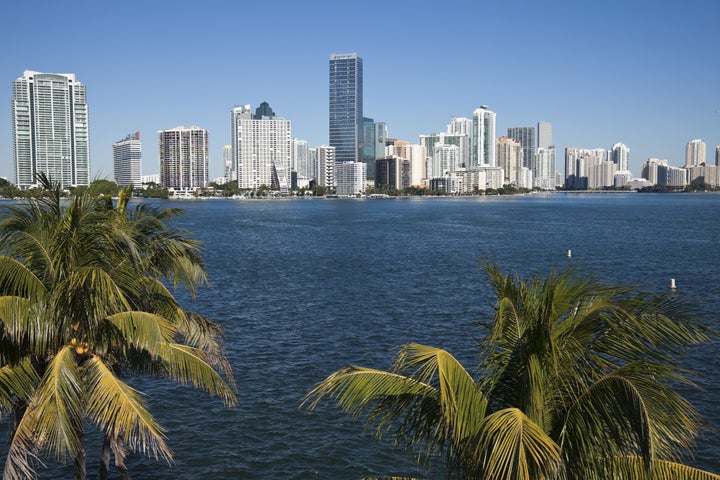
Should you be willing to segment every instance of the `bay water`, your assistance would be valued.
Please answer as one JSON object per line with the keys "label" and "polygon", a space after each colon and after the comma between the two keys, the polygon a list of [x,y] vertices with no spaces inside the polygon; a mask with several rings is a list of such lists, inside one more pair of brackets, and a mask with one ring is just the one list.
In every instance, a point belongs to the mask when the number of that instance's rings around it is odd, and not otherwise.
{"label": "bay water", "polygon": [[[417,466],[411,454],[395,448],[388,439],[377,440],[359,420],[348,418],[333,404],[324,404],[312,411],[299,407],[304,395],[329,374],[349,364],[387,369],[401,344],[415,342],[446,348],[470,370],[477,362],[477,342],[482,332],[475,324],[491,319],[493,298],[479,261],[493,260],[505,271],[526,276],[572,266],[612,283],[628,284],[657,293],[667,292],[673,278],[677,287],[673,294],[698,305],[700,321],[720,331],[720,194],[571,194],[556,193],[511,197],[406,199],[216,200],[156,201],[162,205],[182,208],[186,213],[174,222],[203,241],[210,282],[193,301],[184,290],[176,293],[184,307],[208,316],[221,324],[239,392],[237,408],[225,409],[219,400],[185,386],[144,378],[132,383],[146,394],[152,411],[167,430],[169,443],[176,455],[171,467],[134,454],[128,461],[134,479],[359,479],[367,476],[412,475],[442,479],[442,472]],[[707,427],[687,463],[720,474],[720,344],[717,340],[687,351],[685,366],[694,371],[700,390],[688,390],[687,395],[703,416]],[[70,468],[40,469],[41,478],[66,478]],[[89,471],[96,467],[94,450],[88,451]]]}

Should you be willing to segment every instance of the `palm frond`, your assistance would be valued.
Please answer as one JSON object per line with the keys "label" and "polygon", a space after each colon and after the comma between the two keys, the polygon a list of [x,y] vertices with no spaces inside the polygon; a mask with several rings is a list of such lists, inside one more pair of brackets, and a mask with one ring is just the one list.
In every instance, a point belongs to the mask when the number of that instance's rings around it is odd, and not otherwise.
{"label": "palm frond", "polygon": [[162,458],[169,462],[172,460],[172,453],[165,440],[163,429],[155,420],[147,409],[139,393],[118,378],[104,363],[98,356],[92,355],[83,363],[83,374],[85,383],[86,414],[112,437],[123,436],[128,444],[132,449],[156,458]]}

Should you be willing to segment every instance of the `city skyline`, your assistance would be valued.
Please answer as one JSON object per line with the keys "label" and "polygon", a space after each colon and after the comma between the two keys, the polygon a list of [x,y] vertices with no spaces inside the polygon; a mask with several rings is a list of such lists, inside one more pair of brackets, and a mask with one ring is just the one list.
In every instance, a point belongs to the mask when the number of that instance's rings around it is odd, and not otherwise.
{"label": "city skyline", "polygon": [[[647,158],[667,159],[671,165],[683,166],[687,142],[701,138],[712,153],[720,142],[720,92],[716,85],[720,61],[713,48],[720,42],[713,22],[720,16],[720,4],[709,0],[652,8],[643,2],[579,5],[575,2],[525,3],[513,11],[462,1],[456,9],[426,8],[376,2],[343,11],[326,3],[263,5],[235,5],[225,2],[209,2],[188,14],[186,8],[165,9],[161,3],[149,5],[132,1],[111,5],[81,4],[71,11],[51,2],[29,5],[16,2],[6,6],[0,25],[0,40],[4,45],[0,104],[10,105],[12,82],[26,70],[75,74],[88,91],[91,178],[113,178],[112,144],[128,132],[140,131],[144,139],[143,174],[160,171],[155,132],[177,125],[198,125],[210,133],[210,179],[223,175],[223,147],[231,141],[227,112],[239,104],[269,102],[277,113],[292,122],[292,136],[317,146],[328,143],[327,58],[335,52],[356,52],[364,61],[364,115],[387,125],[388,136],[413,143],[422,135],[443,131],[452,117],[464,117],[483,104],[497,114],[497,138],[509,129],[550,121],[558,153],[568,146],[609,149],[618,142],[630,148],[630,169],[636,177]],[[0,115],[0,174],[14,182],[11,124],[8,106],[7,115]],[[274,42],[244,42],[235,40],[239,25],[245,37],[260,38],[270,24]],[[373,28],[385,19],[403,19],[393,23],[393,35],[373,35]],[[25,36],[22,19],[32,19],[33,36]],[[132,35],[118,18],[132,19]],[[47,46],[61,37],[63,48]],[[335,15],[342,16],[344,22],[332,22]]]}

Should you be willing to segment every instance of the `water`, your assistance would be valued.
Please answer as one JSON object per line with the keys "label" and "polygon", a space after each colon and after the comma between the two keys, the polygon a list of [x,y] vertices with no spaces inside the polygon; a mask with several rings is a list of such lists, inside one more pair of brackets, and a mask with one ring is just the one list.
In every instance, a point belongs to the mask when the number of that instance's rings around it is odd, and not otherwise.
{"label": "water", "polygon": [[[327,479],[402,474],[433,476],[417,468],[409,455],[373,438],[360,422],[349,418],[331,404],[310,412],[298,407],[304,395],[329,374],[348,363],[387,369],[399,345],[413,341],[449,349],[469,368],[475,364],[476,342],[480,333],[473,323],[490,318],[492,299],[478,261],[493,258],[503,270],[528,275],[555,267],[576,266],[609,282],[631,284],[657,292],[666,292],[673,277],[680,295],[699,303],[704,313],[702,321],[718,330],[720,262],[717,252],[720,239],[720,195],[558,194],[523,197],[393,200],[188,201],[163,204],[182,207],[187,213],[176,222],[204,241],[211,286],[202,290],[193,303],[184,292],[177,294],[185,306],[211,317],[224,327],[227,351],[239,390],[239,406],[226,410],[218,400],[183,386],[143,379],[135,384],[147,394],[153,412],[168,431],[169,443],[176,453],[174,466],[160,464],[136,455],[129,462],[134,479]],[[703,392],[691,392],[691,399],[710,426],[720,426],[718,341],[690,351],[687,366],[697,371]],[[720,432],[706,431],[689,463],[720,473]],[[67,477],[66,469],[42,477]],[[90,450],[89,472],[96,467]]]}

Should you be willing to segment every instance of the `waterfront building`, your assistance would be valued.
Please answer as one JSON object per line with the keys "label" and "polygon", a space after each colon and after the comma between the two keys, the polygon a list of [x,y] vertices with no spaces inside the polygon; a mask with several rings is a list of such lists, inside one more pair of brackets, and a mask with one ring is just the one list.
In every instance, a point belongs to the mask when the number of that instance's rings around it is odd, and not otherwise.
{"label": "waterfront building", "polygon": [[187,127],[179,126],[172,129],[158,131],[159,140],[160,184],[166,188],[182,192],[189,192],[207,186],[208,178],[208,160],[209,156],[208,131],[196,126]]}
{"label": "waterfront building", "polygon": [[610,154],[610,158],[616,166],[617,171],[629,171],[629,160],[630,150],[625,144],[621,143],[617,143],[612,146]]}
{"label": "waterfront building", "polygon": [[160,174],[152,174],[148,175],[145,175],[141,176],[141,184],[145,185],[148,184],[160,185]]}
{"label": "waterfront building", "polygon": [[432,177],[438,177],[445,176],[454,172],[462,166],[460,160],[460,150],[458,146],[441,143],[434,144],[432,159],[433,159]]}
{"label": "waterfront building", "polygon": [[442,143],[458,145],[460,152],[460,162],[463,167],[467,168],[470,164],[472,147],[471,142],[473,127],[473,120],[469,118],[459,117],[452,117],[451,122],[447,127],[447,136],[445,140],[444,138]]}
{"label": "waterfront building", "polygon": [[544,121],[539,121],[537,127],[537,147],[547,149],[554,145],[552,138],[552,126],[550,122]]}
{"label": "waterfront building", "polygon": [[[511,127],[507,129],[507,138],[512,139],[520,143],[522,150],[522,166],[531,169],[535,173],[535,167],[534,163],[536,150],[536,131],[535,127]],[[499,152],[497,152],[498,158],[498,165],[500,165],[499,160]]]}
{"label": "waterfront building", "polygon": [[410,186],[422,186],[424,182],[422,181],[427,178],[426,169],[426,163],[427,155],[425,147],[419,144],[411,144],[408,149],[411,176],[410,181]]}
{"label": "waterfront building", "polygon": [[459,178],[460,192],[469,194],[483,192],[489,189],[498,189],[504,186],[504,173],[502,168],[497,165],[492,167],[480,167],[472,169],[460,169],[455,173]]}
{"label": "waterfront building", "polygon": [[85,86],[77,81],[74,74],[64,74],[44,73],[26,70],[12,85],[11,113],[12,117],[15,181],[17,188],[24,189],[37,186],[36,174],[44,172],[51,181],[58,182],[64,188],[75,186],[89,185],[90,175],[89,140],[88,133],[89,125]]}
{"label": "waterfront building", "polygon": [[695,139],[687,143],[686,147],[685,168],[705,164],[706,160],[706,145],[701,139]]}
{"label": "waterfront building", "polygon": [[671,166],[660,164],[658,167],[658,181],[657,185],[678,188],[687,186],[687,170],[684,168]]}
{"label": "waterfront building", "polygon": [[522,172],[524,160],[522,146],[520,142],[512,138],[505,137],[501,137],[497,140],[496,155],[497,166],[503,169],[504,173],[504,184],[510,184],[518,188],[526,187],[531,188],[531,183],[528,187],[523,183]]}
{"label": "waterfront building", "polygon": [[265,186],[282,193],[287,193],[291,185],[291,122],[274,114],[268,104],[257,110],[256,114],[263,112],[273,114],[257,116],[251,114],[250,105],[235,106],[231,112],[231,137],[233,152],[233,161],[236,165],[238,188],[255,190],[261,186]]}
{"label": "waterfront building", "polygon": [[590,188],[599,188],[603,186],[612,186],[615,172],[610,173],[613,167],[604,164],[608,162],[608,151],[602,148],[588,149],[573,147],[567,147],[565,150],[565,181],[564,188],[570,190],[584,190]]}
{"label": "waterfront building", "polygon": [[350,161],[362,161],[363,155],[363,66],[362,59],[355,53],[347,54],[331,54],[329,64],[329,143],[335,150],[336,161],[340,163]]}
{"label": "waterfront building", "polygon": [[234,164],[232,158],[232,145],[224,145],[223,150],[223,158],[224,174],[225,182],[236,181],[237,179],[236,173],[234,169]]}
{"label": "waterfront building", "polygon": [[715,160],[715,164],[716,166],[720,166],[720,146],[718,146],[716,147]]}
{"label": "waterfront building", "polygon": [[556,186],[556,181],[555,177],[556,169],[556,151],[554,146],[550,146],[548,147],[540,147],[537,149],[535,163],[535,171],[533,177],[533,186],[545,190],[554,190]]}
{"label": "waterfront building", "polygon": [[411,165],[409,160],[395,155],[391,155],[381,159],[376,160],[376,168],[374,184],[376,188],[383,189],[394,189],[401,190],[410,186],[411,172]]}
{"label": "waterfront building", "polygon": [[664,159],[653,158],[649,158],[643,165],[641,174],[642,178],[646,179],[653,185],[658,185],[658,167],[661,165],[668,166],[668,161]]}
{"label": "waterfront building", "polygon": [[365,162],[342,162],[335,165],[336,194],[339,196],[356,196],[365,192],[367,175],[366,170],[367,166]]}
{"label": "waterfront building", "polygon": [[318,185],[333,189],[336,185],[335,178],[336,152],[336,148],[328,145],[322,145],[311,150],[311,156],[315,161],[316,181]]}
{"label": "waterfront building", "polygon": [[473,111],[473,127],[470,141],[471,147],[471,158],[468,166],[470,169],[479,167],[492,166],[496,166],[496,156],[495,152],[496,142],[496,114],[490,110],[488,106],[484,105]]}
{"label": "waterfront building", "polygon": [[117,185],[122,187],[127,186],[140,186],[142,173],[142,146],[140,138],[140,132],[129,134],[123,139],[117,142],[112,145],[113,153],[113,162],[114,178]]}
{"label": "waterfront building", "polygon": [[291,141],[291,170],[296,172],[299,177],[315,178],[314,166],[310,160],[309,149],[309,144],[306,140],[302,140],[293,138]]}
{"label": "waterfront building", "polygon": [[440,165],[441,161],[435,157],[435,146],[438,144],[457,147],[458,152],[456,164],[458,168],[467,168],[470,160],[470,138],[467,134],[450,132],[448,133],[436,133],[425,135],[420,135],[420,145],[424,147],[428,155],[428,160],[426,169],[428,177],[436,177],[444,175],[443,171]]}
{"label": "waterfront building", "polygon": [[720,183],[720,179],[718,176],[720,172],[720,167],[713,165],[699,165],[697,166],[687,167],[688,176],[687,180],[689,184],[706,185],[713,187],[717,187]]}
{"label": "waterfront building", "polygon": [[369,118],[363,118],[363,160],[367,166],[366,168],[368,175],[374,175],[375,164],[375,160],[382,158],[386,156],[385,147],[388,140],[387,125],[383,122],[376,122]]}

